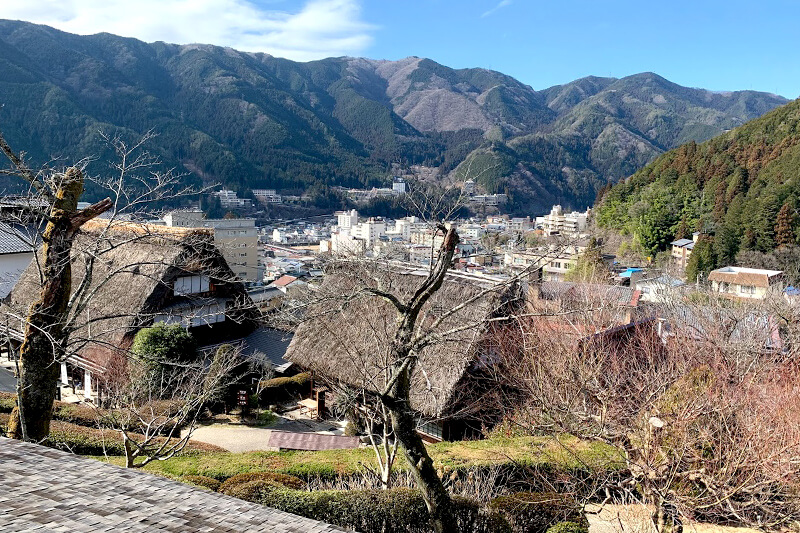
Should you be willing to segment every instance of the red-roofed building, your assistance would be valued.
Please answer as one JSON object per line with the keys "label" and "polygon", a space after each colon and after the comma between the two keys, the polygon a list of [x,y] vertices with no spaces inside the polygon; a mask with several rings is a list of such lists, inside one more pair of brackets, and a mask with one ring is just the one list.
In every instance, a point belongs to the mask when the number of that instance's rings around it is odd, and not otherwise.
{"label": "red-roofed building", "polygon": [[297,277],[285,274],[280,277],[276,280],[271,283],[269,287],[274,287],[281,291],[281,292],[286,293],[293,288],[295,288],[305,284],[304,281]]}

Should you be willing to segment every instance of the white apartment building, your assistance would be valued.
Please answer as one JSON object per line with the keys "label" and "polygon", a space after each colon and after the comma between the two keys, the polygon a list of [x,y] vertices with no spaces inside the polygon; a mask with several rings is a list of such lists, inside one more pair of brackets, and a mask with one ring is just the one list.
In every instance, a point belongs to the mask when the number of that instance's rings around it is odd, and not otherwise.
{"label": "white apartment building", "polygon": [[382,236],[386,235],[386,221],[379,217],[374,217],[358,224],[350,229],[350,233],[354,238],[363,240],[367,248],[371,248],[379,241]]}
{"label": "white apartment building", "polygon": [[458,233],[461,238],[466,239],[478,240],[484,235],[485,231],[483,227],[477,224],[466,224],[458,227]]}
{"label": "white apartment building", "polygon": [[358,224],[358,214],[357,210],[353,209],[349,211],[340,211],[335,213],[337,220],[337,225],[342,229],[350,229]]}
{"label": "white apartment building", "polygon": [[248,199],[239,199],[235,191],[223,189],[212,194],[219,197],[221,206],[226,209],[248,208],[252,206],[252,201]]}
{"label": "white apartment building", "polygon": [[281,195],[277,194],[277,190],[267,189],[254,189],[253,194],[260,203],[265,204],[278,204],[282,203]]}
{"label": "white apartment building", "polygon": [[400,194],[404,194],[407,192],[405,180],[401,177],[394,177],[393,179],[392,190],[396,193]]}
{"label": "white apartment building", "polygon": [[214,232],[214,244],[221,251],[232,271],[241,279],[247,281],[261,281],[264,273],[258,264],[258,236],[254,218],[219,219],[204,219],[202,211],[196,210],[189,211],[173,211],[166,214],[162,219],[167,226],[182,227],[213,228]]}
{"label": "white apartment building", "polygon": [[541,217],[537,217],[536,221],[537,225],[541,225],[545,235],[561,235],[574,236],[578,235],[586,230],[590,210],[583,212],[573,212],[565,214],[561,205],[554,205],[551,210],[550,214]]}

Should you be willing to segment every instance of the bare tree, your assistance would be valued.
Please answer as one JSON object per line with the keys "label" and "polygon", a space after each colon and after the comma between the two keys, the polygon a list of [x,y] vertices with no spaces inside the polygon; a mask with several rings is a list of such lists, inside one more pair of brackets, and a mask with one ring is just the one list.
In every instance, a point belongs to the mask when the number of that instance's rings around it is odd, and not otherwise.
{"label": "bare tree", "polygon": [[218,399],[228,386],[237,380],[236,370],[241,366],[240,352],[231,346],[223,345],[210,357],[189,363],[181,363],[174,361],[160,361],[156,370],[149,364],[144,364],[136,357],[129,358],[128,365],[117,373],[110,373],[106,378],[107,403],[112,409],[97,409],[99,425],[117,432],[122,436],[127,468],[141,468],[153,461],[166,460],[181,452],[187,445],[196,427],[199,414],[205,405]]}
{"label": "bare tree", "polygon": [[[800,460],[800,392],[796,384],[800,377],[793,326],[796,313],[780,303],[780,313],[766,306],[742,306],[716,300],[713,295],[695,295],[693,300],[669,303],[659,310],[660,317],[608,329],[605,324],[598,324],[590,311],[577,310],[556,320],[539,317],[523,319],[514,325],[522,342],[507,342],[500,351],[504,364],[498,378],[526,397],[526,403],[511,420],[530,431],[557,435],[565,433],[613,445],[625,467],[622,480],[607,488],[609,495],[621,494],[634,501],[641,501],[654,508],[653,523],[660,532],[680,525],[680,518],[733,522],[772,528],[800,518],[800,504],[797,500],[797,477]],[[777,331],[782,330],[783,341],[778,341]],[[780,325],[780,314],[789,320]]]}
{"label": "bare tree", "polygon": [[[93,244],[82,250],[83,277],[77,285],[73,285],[73,244],[82,226],[103,213],[112,212],[109,224],[122,215],[142,210],[149,202],[166,200],[191,193],[191,189],[180,185],[181,176],[169,171],[158,171],[158,160],[141,148],[153,135],[148,133],[131,146],[118,137],[108,139],[120,161],[115,165],[116,175],[110,178],[86,178],[85,162],[62,171],[47,167],[34,171],[21,152],[15,152],[0,134],[0,149],[11,164],[0,173],[19,178],[27,187],[28,193],[16,202],[17,209],[10,216],[13,222],[32,224],[41,231],[41,249],[34,259],[38,267],[42,287],[39,296],[25,316],[12,316],[15,321],[25,320],[23,339],[19,354],[18,406],[12,414],[9,429],[10,435],[27,440],[40,441],[48,435],[60,362],[66,357],[68,339],[75,329],[75,322],[92,298],[93,286],[92,272],[95,264],[110,247],[102,232]],[[109,192],[109,197],[83,209],[78,209],[78,202],[88,180]]]}
{"label": "bare tree", "polygon": [[[354,370],[347,383],[374,400],[367,403],[384,412],[391,424],[380,424],[381,416],[375,416],[371,429],[382,477],[388,482],[393,461],[392,438],[399,443],[417,485],[421,490],[438,531],[453,531],[451,499],[433,464],[419,431],[420,417],[414,406],[424,394],[435,402],[450,402],[428,379],[436,369],[430,367],[433,348],[446,346],[458,355],[459,363],[442,371],[450,375],[463,368],[466,348],[493,322],[503,322],[513,317],[506,312],[515,299],[515,288],[529,273],[528,269],[503,279],[483,278],[475,285],[452,278],[443,291],[447,277],[462,275],[450,270],[459,239],[454,225],[438,224],[433,236],[442,235],[440,246],[433,245],[435,256],[429,267],[420,269],[376,259],[349,256],[332,259],[326,266],[326,280],[320,287],[309,290],[309,301],[301,304],[305,311],[293,343],[294,349],[303,350],[299,337],[324,339],[331,344],[330,348],[312,347],[305,353],[318,354],[323,350],[334,349],[338,354],[327,353],[325,364]],[[297,317],[297,307],[292,307],[287,315]],[[310,334],[304,333],[303,326],[317,330]],[[386,433],[377,436],[375,429]]]}

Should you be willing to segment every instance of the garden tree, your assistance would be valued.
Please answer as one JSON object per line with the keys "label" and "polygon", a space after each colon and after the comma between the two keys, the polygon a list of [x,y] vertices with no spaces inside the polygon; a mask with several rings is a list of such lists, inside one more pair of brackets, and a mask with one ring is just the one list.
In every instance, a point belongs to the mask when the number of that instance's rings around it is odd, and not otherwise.
{"label": "garden tree", "polygon": [[[199,357],[195,351],[192,358],[186,358],[186,347],[189,343],[176,332],[184,329],[177,325],[175,329],[161,328],[166,334],[136,336],[135,356],[129,359],[126,367],[107,379],[106,401],[112,409],[97,409],[98,426],[120,433],[123,439],[126,468],[141,468],[151,462],[169,459],[182,451],[187,445],[196,426],[198,416],[205,405],[217,401],[229,385],[238,381],[236,373],[242,362],[239,351],[228,345],[220,346],[215,352]],[[151,365],[154,360],[160,363],[156,366]]]}
{"label": "garden tree", "polygon": [[78,201],[84,189],[84,175],[79,167],[70,167],[66,171],[44,175],[33,171],[19,154],[15,153],[0,133],[0,148],[11,163],[11,168],[3,173],[17,176],[25,180],[36,194],[46,202],[43,212],[35,213],[43,216],[46,222],[42,236],[41,265],[44,282],[39,300],[33,303],[28,314],[24,341],[20,349],[19,359],[20,369],[17,386],[18,406],[12,413],[8,433],[18,438],[37,441],[47,437],[56,393],[54,384],[58,376],[57,360],[63,356],[67,333],[65,327],[67,308],[70,300],[72,279],[70,253],[75,235],[83,224],[113,207],[111,199],[107,198],[85,209],[78,209]]}
{"label": "garden tree", "polygon": [[[74,330],[76,317],[85,311],[91,298],[92,269],[96,261],[101,261],[103,253],[109,249],[101,233],[94,244],[81,251],[85,274],[78,285],[74,287],[72,268],[73,245],[82,226],[102,213],[111,212],[111,222],[118,216],[137,211],[150,202],[167,200],[195,192],[190,188],[178,187],[180,177],[170,172],[157,171],[158,161],[141,147],[154,136],[150,132],[131,144],[118,137],[104,138],[117,154],[118,162],[113,165],[114,173],[107,177],[86,176],[83,163],[62,171],[49,168],[34,170],[25,159],[23,153],[14,151],[0,133],[0,149],[11,164],[0,173],[21,179],[27,186],[28,194],[15,200],[16,209],[4,215],[8,222],[32,224],[41,232],[42,246],[35,258],[41,282],[41,292],[24,317],[6,312],[4,323],[7,331],[9,320],[25,321],[23,340],[19,353],[18,402],[9,422],[9,435],[26,440],[40,441],[48,435],[60,362],[65,359],[69,337]],[[78,209],[78,202],[87,182],[97,189],[106,191],[109,197],[83,209]]]}
{"label": "garden tree", "polygon": [[716,258],[714,252],[714,242],[713,238],[707,235],[701,235],[696,242],[693,250],[686,267],[686,279],[691,282],[697,281],[699,277],[704,280],[710,271],[716,267]]}
{"label": "garden tree", "polygon": [[[709,293],[692,305],[683,300],[666,301],[658,313],[666,328],[651,319],[609,329],[599,322],[596,304],[559,317],[528,317],[508,327],[521,332],[522,343],[505,331],[498,333],[497,354],[502,362],[497,371],[498,389],[514,391],[526,400],[508,422],[536,435],[547,434],[558,440],[565,434],[613,446],[623,467],[616,478],[606,480],[607,494],[626,503],[641,502],[653,510],[653,523],[658,531],[674,530],[684,519],[772,528],[783,527],[800,519],[798,468],[800,457],[800,366],[797,361],[798,310],[779,298],[759,306],[731,306]],[[776,346],[775,336],[779,330],[786,345]],[[508,405],[508,399],[501,399],[499,405]]]}
{"label": "garden tree", "polygon": [[185,364],[193,363],[197,356],[197,343],[186,328],[178,324],[168,325],[161,323],[151,327],[143,328],[136,333],[131,349],[132,354],[139,360],[143,368],[149,368],[154,381],[162,380],[165,374]]}
{"label": "garden tree", "polygon": [[794,210],[787,200],[782,206],[778,214],[775,225],[775,241],[779,247],[792,245],[796,244],[795,232],[795,228],[797,224],[797,216]]}

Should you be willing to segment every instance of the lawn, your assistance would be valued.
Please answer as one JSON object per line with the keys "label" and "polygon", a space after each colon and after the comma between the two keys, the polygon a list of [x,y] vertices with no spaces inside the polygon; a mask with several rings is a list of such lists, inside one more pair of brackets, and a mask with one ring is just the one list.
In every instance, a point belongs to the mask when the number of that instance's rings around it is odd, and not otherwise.
{"label": "lawn", "polygon": [[[446,442],[430,445],[429,450],[437,467],[445,472],[489,465],[513,464],[556,471],[573,471],[577,469],[603,470],[618,468],[619,457],[613,448],[599,443],[587,443],[571,437],[565,437],[558,441],[545,437],[518,437],[508,438],[497,437],[489,439],[476,441]],[[304,478],[345,476],[363,471],[365,463],[371,467],[376,463],[372,448],[312,452],[292,451],[278,452],[210,453],[181,457],[150,463],[144,470],[159,474],[177,477],[189,474],[206,476],[221,480],[242,472],[267,471],[291,474]],[[121,465],[123,459],[114,457],[97,457],[97,459]],[[407,469],[404,460],[398,459],[397,470]]]}

